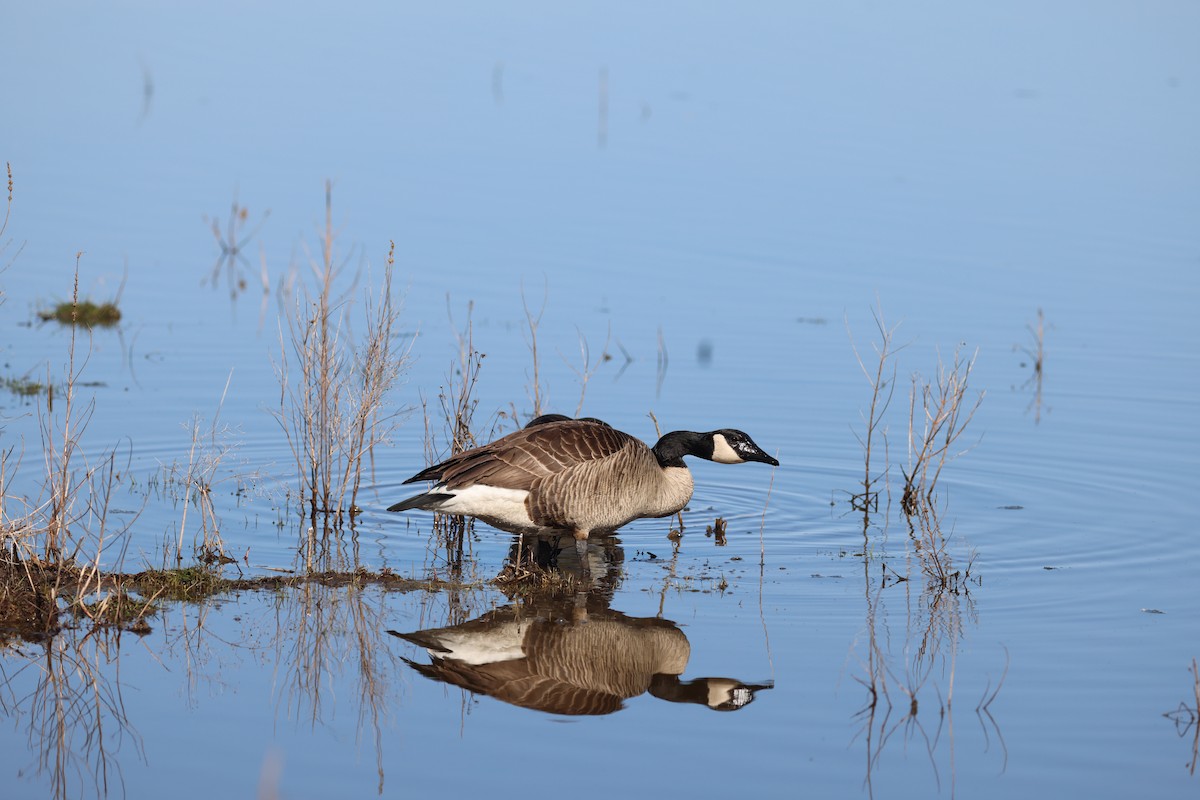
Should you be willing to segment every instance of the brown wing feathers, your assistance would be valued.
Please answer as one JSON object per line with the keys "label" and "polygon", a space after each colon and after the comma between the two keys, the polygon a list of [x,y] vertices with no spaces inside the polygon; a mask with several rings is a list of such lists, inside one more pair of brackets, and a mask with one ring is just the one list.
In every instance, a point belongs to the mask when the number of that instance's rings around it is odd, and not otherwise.
{"label": "brown wing feathers", "polygon": [[406,481],[435,480],[452,489],[478,484],[484,484],[507,488],[529,490],[537,479],[557,474],[577,464],[612,455],[637,440],[604,424],[572,420],[543,424],[518,431],[489,444],[465,452],[419,473]]}

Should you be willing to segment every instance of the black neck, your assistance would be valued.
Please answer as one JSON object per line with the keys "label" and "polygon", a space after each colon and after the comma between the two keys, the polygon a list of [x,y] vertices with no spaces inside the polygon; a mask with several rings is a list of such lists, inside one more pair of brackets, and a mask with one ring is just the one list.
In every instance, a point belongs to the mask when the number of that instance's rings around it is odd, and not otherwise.
{"label": "black neck", "polygon": [[711,460],[713,453],[713,441],[711,435],[688,431],[674,431],[664,435],[652,449],[661,467],[684,467],[683,456],[692,455]]}

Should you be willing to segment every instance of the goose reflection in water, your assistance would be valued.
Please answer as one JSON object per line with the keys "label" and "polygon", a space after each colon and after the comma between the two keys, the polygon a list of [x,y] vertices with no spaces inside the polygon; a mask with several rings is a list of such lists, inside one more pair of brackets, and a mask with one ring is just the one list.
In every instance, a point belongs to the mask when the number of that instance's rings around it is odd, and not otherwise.
{"label": "goose reflection in water", "polygon": [[408,633],[387,632],[428,650],[432,662],[425,664],[404,660],[421,675],[522,707],[562,715],[603,715],[622,709],[625,700],[647,693],[666,701],[697,703],[722,711],[738,710],[753,701],[756,692],[773,687],[771,682],[750,684],[729,678],[699,678],[687,681],[681,680],[690,656],[690,641],[672,621],[654,618],[633,618],[607,608],[587,608],[602,603],[594,595],[555,600],[541,599],[498,609],[463,624]]}

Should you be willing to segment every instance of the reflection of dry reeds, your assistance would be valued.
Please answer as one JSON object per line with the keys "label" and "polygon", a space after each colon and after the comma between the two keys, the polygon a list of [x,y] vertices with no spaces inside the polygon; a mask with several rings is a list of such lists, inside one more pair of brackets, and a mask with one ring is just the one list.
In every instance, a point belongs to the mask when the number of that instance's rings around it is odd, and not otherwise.
{"label": "reflection of dry reeds", "polygon": [[369,597],[370,587],[353,583],[341,586],[327,586],[317,582],[309,582],[293,590],[279,606],[283,614],[277,627],[276,660],[285,676],[286,696],[280,698],[296,721],[306,719],[315,727],[334,714],[327,705],[335,702],[336,696],[328,691],[337,676],[350,667],[356,679],[358,694],[358,735],[368,728],[373,739],[378,777],[378,791],[382,795],[384,780],[383,753],[383,734],[390,697],[387,676],[399,662],[389,648],[378,649],[379,633],[387,628],[385,604]]}
{"label": "reflection of dry reeds", "polygon": [[1194,775],[1200,755],[1200,668],[1197,664],[1197,660],[1193,657],[1190,669],[1193,679],[1193,706],[1189,707],[1186,702],[1181,701],[1177,709],[1162,715],[1173,721],[1181,739],[1192,732],[1191,757],[1188,765],[1189,774]]}
{"label": "reflection of dry reeds", "polygon": [[1043,311],[1040,307],[1037,311],[1037,320],[1035,324],[1027,324],[1026,328],[1032,341],[1031,346],[1014,345],[1014,349],[1022,352],[1032,361],[1032,371],[1030,376],[1023,385],[1021,389],[1033,388],[1033,396],[1025,412],[1033,410],[1034,414],[1035,424],[1039,424],[1042,407],[1045,348],[1045,320]]}
{"label": "reflection of dry reeds", "polygon": [[[911,595],[914,586],[921,585],[894,571],[889,575],[886,569],[881,579],[866,578],[866,626],[863,662],[864,676],[855,678],[867,691],[867,700],[856,715],[861,725],[858,735],[866,741],[865,786],[873,797],[873,775],[888,744],[898,735],[906,744],[915,739],[923,744],[939,786],[943,772],[948,774],[952,784],[955,778],[955,733],[953,712],[958,648],[968,622],[975,619],[973,604],[964,577],[949,588],[922,560],[920,567],[926,578],[917,603]],[[993,688],[990,681],[974,711],[987,740],[995,736],[1007,756],[1000,728],[990,709],[1003,686],[1004,674]],[[897,651],[893,626],[887,621],[887,597],[903,588],[904,634]],[[935,704],[936,728],[927,731],[920,710],[932,700]],[[920,517],[935,520],[933,514]]]}
{"label": "reflection of dry reeds", "polygon": [[969,378],[975,363],[977,352],[967,359],[956,349],[952,365],[948,366],[939,357],[936,381],[930,384],[914,374],[911,393],[908,436],[909,468],[903,471],[905,483],[901,506],[907,515],[912,516],[933,505],[935,487],[945,465],[962,453],[953,449],[983,401],[984,394],[981,390],[972,403],[967,397]]}
{"label": "reflection of dry reeds", "polygon": [[966,589],[966,583],[971,577],[973,558],[962,568],[956,569],[948,545],[949,537],[942,532],[939,512],[932,505],[925,505],[918,514],[907,518],[910,538],[921,569],[930,585],[940,591],[958,592]]}
{"label": "reflection of dry reeds", "polygon": [[[214,263],[209,281],[215,287],[219,280],[223,267],[226,272],[231,297],[235,298],[248,285],[243,271],[249,272],[249,264],[243,253],[243,249],[262,228],[270,214],[269,210],[265,212],[256,224],[246,230],[249,217],[249,211],[240,205],[235,194],[228,219],[223,230],[220,222],[215,216],[211,219],[204,217],[205,222],[210,224],[213,236],[222,251]],[[264,268],[260,275],[264,293],[270,290]]]}
{"label": "reflection of dry reeds", "polygon": [[404,368],[408,354],[393,347],[392,338],[400,311],[392,290],[394,243],[390,249],[383,279],[376,295],[366,299],[366,332],[356,346],[350,342],[348,296],[335,296],[335,287],[346,266],[336,260],[330,183],[326,184],[325,226],[322,234],[320,260],[309,258],[317,288],[311,294],[302,286],[290,307],[286,342],[281,334],[281,360],[277,368],[281,391],[280,406],[274,413],[288,439],[298,471],[301,508],[307,506],[312,532],[307,543],[327,547],[331,535],[340,530],[347,516],[353,518],[364,465],[375,445],[386,439],[397,422],[398,412],[385,412],[387,395]]}
{"label": "reflection of dry reeds", "polygon": [[119,656],[119,633],[78,635],[78,630],[67,630],[41,644],[41,653],[32,655],[14,674],[4,674],[4,684],[11,687],[27,684],[27,670],[35,675],[33,688],[27,695],[11,698],[0,695],[0,705],[11,718],[25,722],[31,752],[36,754],[35,775],[48,775],[52,798],[84,795],[83,785],[92,783],[96,796],[105,797],[115,788],[124,793],[123,777],[117,753],[129,741],[141,759],[145,758],[140,737],[132,727],[124,709],[120,682],[109,677],[111,665]]}

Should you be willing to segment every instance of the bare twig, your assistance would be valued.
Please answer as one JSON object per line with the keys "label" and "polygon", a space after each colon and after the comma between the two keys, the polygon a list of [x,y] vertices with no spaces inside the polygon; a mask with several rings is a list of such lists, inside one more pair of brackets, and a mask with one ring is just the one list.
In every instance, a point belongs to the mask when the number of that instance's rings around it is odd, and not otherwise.
{"label": "bare twig", "polygon": [[535,315],[528,306],[522,284],[521,294],[523,307],[526,318],[529,335],[528,345],[531,352],[532,362],[532,382],[529,388],[530,397],[533,407],[531,418],[535,418],[543,414],[542,391],[540,379],[540,370],[537,333],[546,305],[548,297],[548,286],[544,285],[542,303]]}
{"label": "bare twig", "polygon": [[583,408],[588,384],[591,378],[603,363],[611,358],[607,352],[611,337],[611,324],[608,329],[605,342],[600,354],[594,362],[591,361],[590,352],[586,338],[581,331],[577,331],[580,350],[580,367],[576,368],[563,356],[564,361],[575,374],[580,384],[580,396],[575,412],[575,416],[579,416]]}
{"label": "bare twig", "polygon": [[276,369],[281,388],[280,407],[274,413],[290,445],[300,481],[300,503],[308,508],[312,543],[320,527],[322,543],[342,526],[346,515],[353,519],[363,468],[375,445],[386,440],[404,410],[386,410],[388,394],[406,366],[408,351],[397,349],[392,342],[399,312],[393,289],[394,243],[390,247],[383,280],[376,296],[366,295],[366,333],[356,345],[349,334],[350,295],[335,296],[335,287],[346,266],[335,258],[335,232],[332,219],[332,186],[326,182],[324,223],[320,236],[320,259],[308,259],[317,287],[310,293],[301,285],[287,312],[288,335],[280,331],[281,355]]}
{"label": "bare twig", "polygon": [[922,506],[932,505],[935,487],[945,465],[963,452],[953,449],[982,402],[985,392],[980,392],[972,402],[967,398],[969,379],[978,351],[966,358],[956,349],[953,364],[948,368],[939,356],[936,383],[930,384],[914,374],[910,402],[909,429],[909,469],[905,471],[905,488],[901,506],[908,516],[917,513]]}
{"label": "bare twig", "polygon": [[[864,475],[862,483],[862,492],[851,496],[851,505],[854,510],[862,512],[864,517],[864,537],[867,532],[871,513],[878,510],[878,491],[875,487],[878,481],[886,475],[886,468],[882,475],[874,474],[872,470],[873,449],[877,435],[882,438],[886,449],[887,428],[882,421],[894,395],[896,370],[893,364],[888,375],[889,362],[895,355],[892,345],[898,325],[889,328],[886,324],[881,309],[873,309],[872,314],[879,336],[879,341],[871,344],[877,357],[873,369],[867,367],[851,335],[851,345],[859,365],[872,388],[871,399],[867,413],[864,418],[865,434],[854,433],[864,452]],[[849,335],[849,324],[847,319],[847,331]]]}

